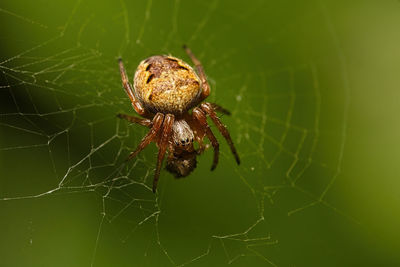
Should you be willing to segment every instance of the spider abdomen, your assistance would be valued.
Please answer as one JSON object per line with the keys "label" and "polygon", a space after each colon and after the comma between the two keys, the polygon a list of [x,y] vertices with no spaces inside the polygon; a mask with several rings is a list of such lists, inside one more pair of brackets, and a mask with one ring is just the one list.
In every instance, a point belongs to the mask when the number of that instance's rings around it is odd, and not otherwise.
{"label": "spider abdomen", "polygon": [[201,86],[200,81],[197,75],[190,65],[177,58],[169,56],[153,56],[140,63],[136,71],[134,81],[135,93],[140,102],[149,110],[153,112],[171,113],[177,115],[182,114],[192,107],[197,101],[201,93]]}

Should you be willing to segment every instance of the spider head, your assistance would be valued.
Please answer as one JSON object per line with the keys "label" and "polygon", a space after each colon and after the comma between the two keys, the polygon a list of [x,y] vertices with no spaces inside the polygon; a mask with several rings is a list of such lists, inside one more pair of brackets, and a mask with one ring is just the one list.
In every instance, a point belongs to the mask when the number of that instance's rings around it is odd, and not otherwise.
{"label": "spider head", "polygon": [[182,150],[181,153],[177,154],[174,153],[173,157],[168,158],[167,162],[166,169],[173,174],[177,178],[179,178],[184,177],[188,175],[196,168],[197,163],[196,158],[197,154],[197,150],[189,151]]}

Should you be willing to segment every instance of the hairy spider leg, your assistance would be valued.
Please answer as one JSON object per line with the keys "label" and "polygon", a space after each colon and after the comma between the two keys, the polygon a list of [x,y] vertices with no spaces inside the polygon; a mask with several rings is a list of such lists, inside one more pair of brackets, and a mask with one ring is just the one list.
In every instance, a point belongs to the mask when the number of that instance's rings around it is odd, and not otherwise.
{"label": "hairy spider leg", "polygon": [[124,66],[121,58],[119,59],[118,59],[121,77],[123,86],[125,90],[131,101],[132,105],[137,113],[142,116],[146,114],[146,112],[142,105],[137,99],[134,93],[134,91],[130,83],[129,82]]}
{"label": "hairy spider leg", "polygon": [[168,146],[168,142],[171,136],[172,128],[174,121],[174,115],[170,114],[167,114],[164,119],[162,132],[161,137],[159,141],[158,147],[159,147],[157,163],[153,182],[153,187],[152,189],[155,194],[156,190],[159,178],[161,166]]}
{"label": "hairy spider leg", "polygon": [[237,163],[238,164],[240,164],[240,159],[238,154],[234,146],[233,142],[227,129],[222,123],[218,117],[213,109],[211,104],[209,103],[202,103],[200,106],[203,111],[208,115],[217,127],[220,132],[226,140],[227,142],[230,147],[231,151],[234,156]]}
{"label": "hairy spider leg", "polygon": [[213,147],[214,151],[214,156],[213,163],[211,169],[211,171],[215,169],[218,163],[219,157],[219,144],[216,138],[212,132],[209,125],[208,125],[205,113],[199,108],[197,107],[195,108],[194,108],[192,113],[195,120],[205,131],[205,132]]}
{"label": "hairy spider leg", "polygon": [[213,109],[216,111],[226,115],[231,115],[231,112],[230,111],[215,103],[210,103]]}
{"label": "hairy spider leg", "polygon": [[191,59],[193,63],[194,64],[198,74],[201,81],[202,86],[202,90],[201,97],[199,101],[202,101],[209,96],[210,92],[210,87],[207,80],[203,67],[201,63],[194,55],[190,49],[185,45],[183,47],[188,55]]}
{"label": "hairy spider leg", "polygon": [[124,119],[132,123],[135,123],[146,127],[151,128],[153,124],[151,120],[149,119],[144,118],[140,118],[133,116],[132,116],[125,114],[117,114],[117,117],[121,119]]}
{"label": "hairy spider leg", "polygon": [[127,159],[127,161],[135,157],[140,152],[148,145],[149,145],[152,140],[156,137],[163,123],[164,119],[164,115],[162,113],[158,113],[154,116],[152,124],[154,124],[153,125],[150,130],[143,138],[135,150],[131,153]]}
{"label": "hairy spider leg", "polygon": [[199,147],[197,150],[197,154],[199,155],[203,153],[207,147],[208,146],[204,143],[203,138],[202,136],[196,135],[195,136],[197,143],[198,141]]}

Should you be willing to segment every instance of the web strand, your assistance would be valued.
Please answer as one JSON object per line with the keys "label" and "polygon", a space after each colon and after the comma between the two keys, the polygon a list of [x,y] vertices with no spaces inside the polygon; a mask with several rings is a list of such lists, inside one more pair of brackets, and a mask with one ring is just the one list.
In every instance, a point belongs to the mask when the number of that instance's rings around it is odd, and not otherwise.
{"label": "web strand", "polygon": [[[145,131],[116,119],[115,115],[121,110],[130,110],[128,100],[124,99],[115,59],[102,53],[100,46],[85,47],[82,39],[86,28],[95,17],[89,17],[79,24],[75,18],[82,5],[78,0],[58,35],[26,49],[15,55],[11,55],[0,63],[0,68],[5,84],[0,84],[0,91],[10,99],[9,107],[0,109],[0,127],[13,135],[24,135],[30,138],[1,143],[0,151],[6,156],[8,152],[31,153],[44,149],[48,151],[48,163],[54,176],[54,187],[44,191],[21,195],[17,192],[3,192],[0,201],[31,200],[45,197],[92,192],[101,198],[101,208],[97,234],[93,237],[94,247],[90,265],[95,265],[105,225],[114,223],[133,210],[136,216],[123,238],[122,242],[133,242],[132,237],[141,226],[149,224],[154,227],[155,242],[170,264],[177,266],[188,265],[204,259],[218,246],[222,246],[228,265],[243,257],[254,256],[272,266],[278,266],[275,261],[258,252],[257,247],[272,247],[278,244],[273,232],[253,235],[257,228],[266,224],[264,204],[274,205],[277,192],[292,190],[310,200],[286,211],[289,217],[316,206],[321,206],[353,222],[358,222],[329,203],[326,197],[340,175],[346,141],[350,100],[350,89],[345,57],[333,23],[324,4],[319,1],[318,6],[323,21],[335,47],[335,54],[339,60],[344,94],[339,131],[332,131],[321,128],[323,118],[322,105],[325,95],[321,87],[319,63],[309,59],[303,65],[235,73],[224,72],[226,76],[214,77],[212,71],[208,72],[213,97],[222,103],[226,87],[235,85],[227,95],[236,100],[230,108],[233,116],[227,119],[236,129],[233,142],[238,145],[243,165],[237,166],[231,162],[231,168],[242,185],[257,201],[255,219],[248,227],[229,234],[213,234],[209,236],[209,242],[197,256],[181,262],[175,259],[163,237],[160,218],[163,211],[163,195],[152,195],[150,185],[155,159],[141,153],[133,163],[125,164],[124,160]],[[118,55],[126,54],[128,47],[147,50],[146,36],[155,6],[152,0],[147,2],[143,11],[144,19],[134,38],[130,26],[134,15],[125,2],[121,0],[119,22],[124,28]],[[211,22],[221,3],[217,0],[203,7],[204,14],[198,26],[187,39],[189,43],[200,42],[199,46],[210,47],[217,34],[203,40],[202,35]],[[170,20],[171,28],[165,35],[162,51],[167,51],[175,45],[175,40],[180,40],[180,17],[183,1],[175,0]],[[336,159],[325,162],[316,155],[321,143],[330,137],[338,141]],[[230,68],[229,60],[240,53],[233,48],[229,48],[204,67],[215,71],[219,68]],[[47,54],[46,49],[54,50],[58,41],[63,41],[69,29],[78,23],[79,28],[76,45]],[[13,17],[35,27],[47,29],[46,25],[1,8],[0,13]],[[309,172],[315,170],[322,172],[321,185],[316,190],[306,188],[312,181]],[[311,105],[307,126],[297,116],[305,105]],[[257,10],[249,10],[241,14],[230,14],[235,21],[241,21]],[[229,242],[236,242],[242,246],[239,252],[230,251]],[[222,161],[230,162],[229,150],[222,150]],[[40,97],[54,99],[54,103],[47,105],[40,102]],[[60,160],[59,150],[65,151],[64,159]],[[309,78],[306,82],[299,80],[299,75]],[[99,119],[96,114],[110,114]],[[199,53],[200,60],[207,56],[203,53]],[[134,195],[132,188],[138,191],[141,195]],[[121,90],[120,94],[115,94],[114,90]]]}

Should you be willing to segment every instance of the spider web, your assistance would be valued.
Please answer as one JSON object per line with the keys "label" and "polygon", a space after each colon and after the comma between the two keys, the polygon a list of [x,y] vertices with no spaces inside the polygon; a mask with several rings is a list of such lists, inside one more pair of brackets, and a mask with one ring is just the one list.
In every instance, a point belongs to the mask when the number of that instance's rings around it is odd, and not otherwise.
{"label": "spider web", "polygon": [[[2,177],[0,204],[32,205],[60,200],[79,203],[84,199],[91,203],[90,234],[86,233],[90,249],[80,264],[98,266],[120,257],[143,264],[155,263],[181,265],[213,263],[227,264],[248,262],[273,265],[295,264],[297,259],[286,260],[274,252],[287,237],[279,235],[276,225],[316,207],[354,222],[353,218],[342,212],[328,201],[329,194],[341,172],[343,154],[346,147],[347,118],[350,99],[345,57],[328,10],[323,2],[314,2],[303,8],[308,12],[287,22],[267,27],[264,39],[257,40],[257,31],[243,27],[248,21],[265,25],[270,21],[255,16],[270,6],[262,1],[257,1],[246,7],[216,0],[206,4],[200,1],[189,4],[179,0],[167,3],[152,0],[130,4],[122,0],[117,4],[109,5],[106,14],[88,1],[80,1],[65,8],[66,12],[59,18],[61,27],[52,26],[52,18],[33,19],[37,14],[28,15],[27,10],[14,11],[13,6],[0,8],[1,17],[18,27],[38,34],[39,43],[31,43],[8,30],[3,38],[11,47],[3,57],[0,64],[2,78],[1,91],[2,106],[0,110]],[[184,43],[188,43],[203,63],[211,84],[212,92],[209,100],[220,104],[231,110],[232,116],[222,118],[230,130],[243,162],[237,167],[220,135],[222,153],[220,164],[215,172],[210,173],[211,151],[202,156],[194,174],[182,181],[173,180],[165,171],[161,176],[158,194],[154,195],[150,186],[155,165],[155,146],[149,147],[132,162],[125,163],[125,159],[147,130],[116,119],[115,115],[120,112],[135,114],[121,86],[116,58],[122,56],[131,80],[134,68],[140,60],[153,54],[171,54],[189,61],[180,47]],[[321,32],[330,54],[293,53],[285,44],[297,36],[296,25],[310,18],[321,24]],[[109,241],[123,252],[107,251]],[[28,235],[31,243],[35,244],[33,229]],[[193,244],[186,248],[187,237]],[[106,24],[101,16],[109,16]],[[275,55],[274,50],[287,54]],[[265,63],[257,57],[271,60]],[[236,30],[243,35],[234,37]],[[253,42],[250,50],[247,40]],[[156,20],[161,15],[166,19]],[[330,76],[333,67],[335,74]]]}

